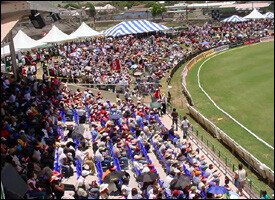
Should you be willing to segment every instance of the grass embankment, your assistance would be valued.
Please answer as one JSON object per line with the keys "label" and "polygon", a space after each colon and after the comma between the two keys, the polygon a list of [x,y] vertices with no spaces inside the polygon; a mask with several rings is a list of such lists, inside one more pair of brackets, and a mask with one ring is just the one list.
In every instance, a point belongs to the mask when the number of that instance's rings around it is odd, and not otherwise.
{"label": "grass embankment", "polygon": [[[184,63],[178,70],[177,70],[172,79],[170,84],[172,87],[170,90],[172,98],[171,99],[171,103],[178,111],[181,115],[186,115],[188,114],[188,110],[184,102],[185,102],[185,98],[183,94],[182,93],[181,85],[182,77],[181,79],[181,74],[185,65]],[[222,144],[216,139],[212,137],[212,136],[190,117],[188,117],[193,126],[196,130],[198,130],[200,137],[202,136],[205,140],[207,140],[212,143],[215,147],[216,152],[220,151],[224,155],[221,157],[228,159],[231,164],[237,166],[241,161],[235,156]],[[260,192],[257,190],[266,190],[270,195],[274,193],[274,190],[273,190],[262,181],[246,167],[245,168],[248,173],[249,178],[258,189],[253,188],[256,193]],[[167,89],[167,84],[165,80],[162,80],[163,90]],[[191,92],[190,86],[190,83],[188,83],[188,88]],[[274,160],[274,155],[272,159],[271,157],[270,159],[273,163]],[[193,74],[195,70],[192,70]],[[187,76],[191,76],[191,73],[190,74]],[[196,76],[194,74],[192,76]],[[198,87],[197,84],[196,87]]]}

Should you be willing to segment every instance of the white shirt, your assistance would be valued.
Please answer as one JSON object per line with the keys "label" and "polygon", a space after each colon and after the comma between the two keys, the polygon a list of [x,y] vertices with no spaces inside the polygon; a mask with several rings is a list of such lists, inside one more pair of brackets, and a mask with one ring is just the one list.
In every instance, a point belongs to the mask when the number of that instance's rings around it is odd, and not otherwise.
{"label": "white shirt", "polygon": [[75,153],[75,158],[78,159],[82,164],[84,162],[85,154],[79,150],[77,149]]}
{"label": "white shirt", "polygon": [[189,126],[189,122],[186,118],[186,120],[183,120],[182,123],[183,128],[188,128]]}
{"label": "white shirt", "polygon": [[127,198],[128,199],[143,199],[143,197],[139,194],[132,196],[132,194],[129,194]]}
{"label": "white shirt", "polygon": [[133,164],[133,166],[137,168],[138,170],[142,170],[143,169],[143,165],[137,161],[134,161]]}
{"label": "white shirt", "polygon": [[121,190],[125,190],[124,189],[126,190],[126,194],[128,197],[131,193],[132,188],[130,188],[130,187],[126,185],[122,185]]}
{"label": "white shirt", "polygon": [[95,154],[95,158],[99,159],[99,160],[101,163],[104,159],[103,155],[101,154],[99,150],[97,150]]}
{"label": "white shirt", "polygon": [[242,170],[236,170],[235,173],[238,174],[239,178],[238,177],[238,181],[241,181],[239,182],[246,180],[246,172],[243,168]]}
{"label": "white shirt", "polygon": [[148,167],[144,167],[142,171],[141,172],[141,173],[150,172],[150,169]]}
{"label": "white shirt", "polygon": [[66,156],[63,151],[60,156],[59,154],[58,164],[60,165],[64,165],[64,158],[66,158]]}

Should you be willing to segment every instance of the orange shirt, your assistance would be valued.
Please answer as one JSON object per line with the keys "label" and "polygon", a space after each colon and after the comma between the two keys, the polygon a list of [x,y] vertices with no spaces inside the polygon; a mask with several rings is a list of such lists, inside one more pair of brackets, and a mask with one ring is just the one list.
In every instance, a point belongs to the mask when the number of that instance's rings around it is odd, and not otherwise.
{"label": "orange shirt", "polygon": [[107,169],[109,170],[106,170],[106,172],[104,172],[102,176],[102,180],[104,181],[105,177],[112,172],[110,171],[112,170]]}

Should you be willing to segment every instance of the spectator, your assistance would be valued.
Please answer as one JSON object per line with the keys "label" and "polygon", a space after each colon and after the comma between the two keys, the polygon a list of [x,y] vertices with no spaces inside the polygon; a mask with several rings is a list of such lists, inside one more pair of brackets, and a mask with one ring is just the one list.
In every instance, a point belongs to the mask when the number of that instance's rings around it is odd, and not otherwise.
{"label": "spectator", "polygon": [[234,184],[238,189],[238,194],[241,196],[243,196],[243,189],[246,182],[247,177],[247,173],[243,167],[243,165],[241,164],[238,165],[238,170],[235,171],[234,176]]}
{"label": "spectator", "polygon": [[174,130],[178,131],[178,111],[177,113],[176,108],[173,108],[173,112],[171,113],[172,119],[172,126],[176,125],[176,129]]}
{"label": "spectator", "polygon": [[190,124],[186,116],[184,116],[183,119],[182,123],[181,121],[181,125],[183,132],[183,136],[185,139],[188,135],[188,129],[190,126]]}
{"label": "spectator", "polygon": [[136,188],[133,188],[131,192],[128,196],[127,199],[143,199],[143,198],[138,192]]}
{"label": "spectator", "polygon": [[266,191],[261,191],[260,198],[261,199],[271,199],[267,193]]}

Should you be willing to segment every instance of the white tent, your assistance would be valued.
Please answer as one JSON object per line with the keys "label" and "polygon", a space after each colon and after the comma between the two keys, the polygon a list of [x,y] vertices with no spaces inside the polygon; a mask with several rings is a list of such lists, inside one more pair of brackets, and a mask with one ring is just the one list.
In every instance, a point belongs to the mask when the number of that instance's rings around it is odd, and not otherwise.
{"label": "white tent", "polygon": [[[20,29],[13,39],[15,50],[16,51],[18,51],[24,49],[31,49],[39,46],[44,45],[44,43],[40,41],[37,41],[31,38],[22,31]],[[10,54],[10,50],[9,45],[7,45],[2,48],[1,49],[1,56],[5,55],[9,55]]]}
{"label": "white tent", "polygon": [[223,22],[242,22],[247,21],[247,20],[239,16],[235,15],[232,16],[224,19]]}
{"label": "white tent", "polygon": [[260,13],[257,9],[254,9],[250,14],[242,18],[247,19],[262,19],[267,18],[265,16]]}
{"label": "white tent", "polygon": [[71,37],[57,28],[54,24],[52,28],[42,39],[41,39],[37,41],[48,43],[52,43],[64,41],[72,39],[75,39]]}
{"label": "white tent", "polygon": [[274,18],[274,13],[270,12],[268,12],[263,15],[267,18]]}
{"label": "white tent", "polygon": [[117,8],[109,4],[108,4],[103,7],[103,8],[107,10],[113,10]]}
{"label": "white tent", "polygon": [[100,33],[94,30],[90,27],[84,22],[82,22],[82,23],[77,30],[70,34],[69,37],[72,38],[80,38],[91,37],[101,35]]}

